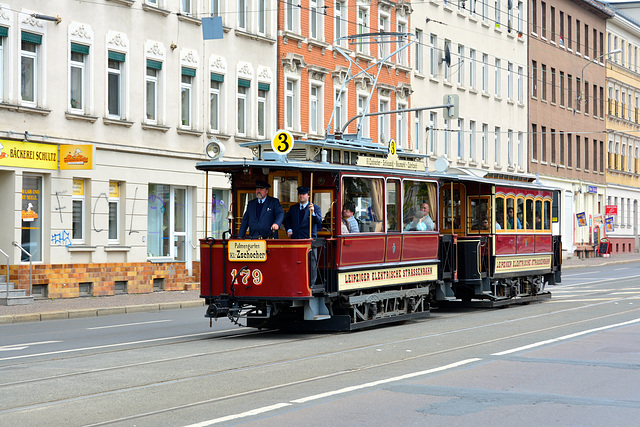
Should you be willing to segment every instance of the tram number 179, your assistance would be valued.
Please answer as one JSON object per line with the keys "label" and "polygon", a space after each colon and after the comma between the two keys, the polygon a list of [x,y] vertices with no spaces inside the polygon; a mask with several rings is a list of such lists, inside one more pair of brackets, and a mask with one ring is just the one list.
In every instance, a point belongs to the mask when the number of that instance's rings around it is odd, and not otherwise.
{"label": "tram number 179", "polygon": [[241,270],[239,274],[236,269],[232,269],[231,274],[232,281],[235,278],[233,285],[239,285],[240,280],[244,286],[249,284],[249,279],[252,278],[253,285],[260,286],[263,282],[263,276],[262,272],[258,269],[254,269],[253,271],[249,269],[245,269]]}

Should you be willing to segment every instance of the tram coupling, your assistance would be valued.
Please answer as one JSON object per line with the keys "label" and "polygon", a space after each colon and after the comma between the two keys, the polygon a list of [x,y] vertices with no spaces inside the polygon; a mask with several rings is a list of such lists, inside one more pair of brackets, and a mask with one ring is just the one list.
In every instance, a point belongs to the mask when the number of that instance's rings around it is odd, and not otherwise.
{"label": "tram coupling", "polygon": [[204,317],[217,319],[221,317],[228,317],[230,310],[231,305],[229,298],[217,298],[215,301],[207,300],[208,306]]}

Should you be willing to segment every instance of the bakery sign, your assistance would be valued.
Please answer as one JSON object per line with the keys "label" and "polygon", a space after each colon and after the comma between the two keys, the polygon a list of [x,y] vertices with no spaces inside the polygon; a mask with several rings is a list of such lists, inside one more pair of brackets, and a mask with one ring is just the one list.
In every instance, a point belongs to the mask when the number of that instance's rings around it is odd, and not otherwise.
{"label": "bakery sign", "polygon": [[8,166],[26,168],[57,170],[57,169],[66,170],[70,169],[77,170],[89,170],[94,169],[95,147],[92,145],[60,145],[0,139],[0,166]]}

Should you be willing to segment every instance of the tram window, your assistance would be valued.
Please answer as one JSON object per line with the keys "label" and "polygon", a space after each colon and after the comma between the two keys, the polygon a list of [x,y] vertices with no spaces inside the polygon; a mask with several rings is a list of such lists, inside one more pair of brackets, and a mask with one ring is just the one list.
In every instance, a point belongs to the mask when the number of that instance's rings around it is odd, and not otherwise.
{"label": "tram window", "polygon": [[[496,197],[496,204],[495,208],[496,216],[496,230],[501,230],[505,229],[504,216],[504,198],[500,196],[501,197]],[[513,210],[513,199],[507,199],[507,207],[510,205]]]}
{"label": "tram window", "polygon": [[323,220],[322,227],[319,233],[321,235],[328,235],[333,230],[332,226],[336,222],[335,215],[332,209],[332,192],[325,190],[318,191],[313,191],[313,203],[319,206],[321,212],[323,216]]}
{"label": "tram window", "polygon": [[387,231],[400,231],[398,212],[401,205],[400,200],[400,181],[396,179],[388,179],[387,181],[386,194]]}
{"label": "tram window", "polygon": [[526,201],[525,216],[525,223],[524,225],[526,230],[532,230],[533,228],[533,219],[534,211],[533,200],[531,199],[527,199]]}
{"label": "tram window", "polygon": [[346,177],[343,182],[342,205],[351,204],[355,208],[354,215],[358,223],[360,232],[380,232],[384,231],[383,224],[384,182],[382,178],[370,178]]}
{"label": "tram window", "polygon": [[299,185],[299,173],[290,174],[284,173],[274,173],[272,180],[272,196],[278,198],[284,211],[287,212],[291,205],[298,203],[298,197],[297,188]]}
{"label": "tram window", "polygon": [[442,194],[443,200],[442,199],[443,207],[443,218],[444,224],[441,225],[442,228],[452,230],[457,230],[461,229],[461,201],[460,190],[456,188],[453,189],[445,188]]}
{"label": "tram window", "polygon": [[434,213],[432,207],[436,206],[436,184],[429,182],[405,180],[403,182],[404,195],[403,204],[403,229],[406,231],[429,231],[436,230],[437,226]]}
{"label": "tram window", "polygon": [[551,201],[549,200],[545,200],[544,203],[544,214],[543,218],[544,224],[544,229],[546,230],[550,230],[551,220]]}
{"label": "tram window", "polygon": [[[516,202],[517,205],[516,209],[516,213],[515,217],[517,218],[516,223],[517,230],[518,229],[523,229],[524,223],[525,223],[524,218],[524,198],[519,197]],[[509,228],[509,224],[507,224],[508,229]],[[512,223],[511,228],[513,228],[513,224]]]}
{"label": "tram window", "polygon": [[469,212],[470,230],[482,230],[482,225],[485,220],[489,220],[489,202],[488,198],[484,197],[480,198],[480,199],[476,196],[470,196],[469,199]]}
{"label": "tram window", "polygon": [[542,217],[543,213],[542,204],[542,200],[535,200],[535,231],[539,231],[543,229]]}
{"label": "tram window", "polygon": [[238,228],[239,229],[243,215],[249,202],[257,197],[255,191],[256,190],[239,190],[237,195],[238,199],[238,212],[235,218],[236,232]]}

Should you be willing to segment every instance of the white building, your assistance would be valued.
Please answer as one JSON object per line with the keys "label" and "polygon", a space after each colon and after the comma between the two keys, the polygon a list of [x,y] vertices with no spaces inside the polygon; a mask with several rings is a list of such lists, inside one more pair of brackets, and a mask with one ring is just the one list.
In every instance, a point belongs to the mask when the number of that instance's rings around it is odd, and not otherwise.
{"label": "white building", "polygon": [[[108,295],[117,292],[150,292],[154,286],[180,290],[198,271],[198,239],[206,227],[215,232],[226,225],[229,181],[223,176],[208,177],[217,205],[205,203],[205,176],[195,170],[195,163],[204,160],[204,147],[213,135],[225,143],[230,157],[250,157],[250,151],[238,147],[238,142],[263,139],[275,131],[276,21],[277,0],[249,0],[241,2],[222,0],[104,0],[93,2],[34,0],[16,0],[0,3],[0,145],[0,196],[5,201],[0,208],[0,248],[9,255],[13,281],[28,287],[28,265],[14,241],[31,253],[34,264],[34,291],[55,298],[81,294]],[[203,41],[202,17],[222,16],[224,39]]]}

